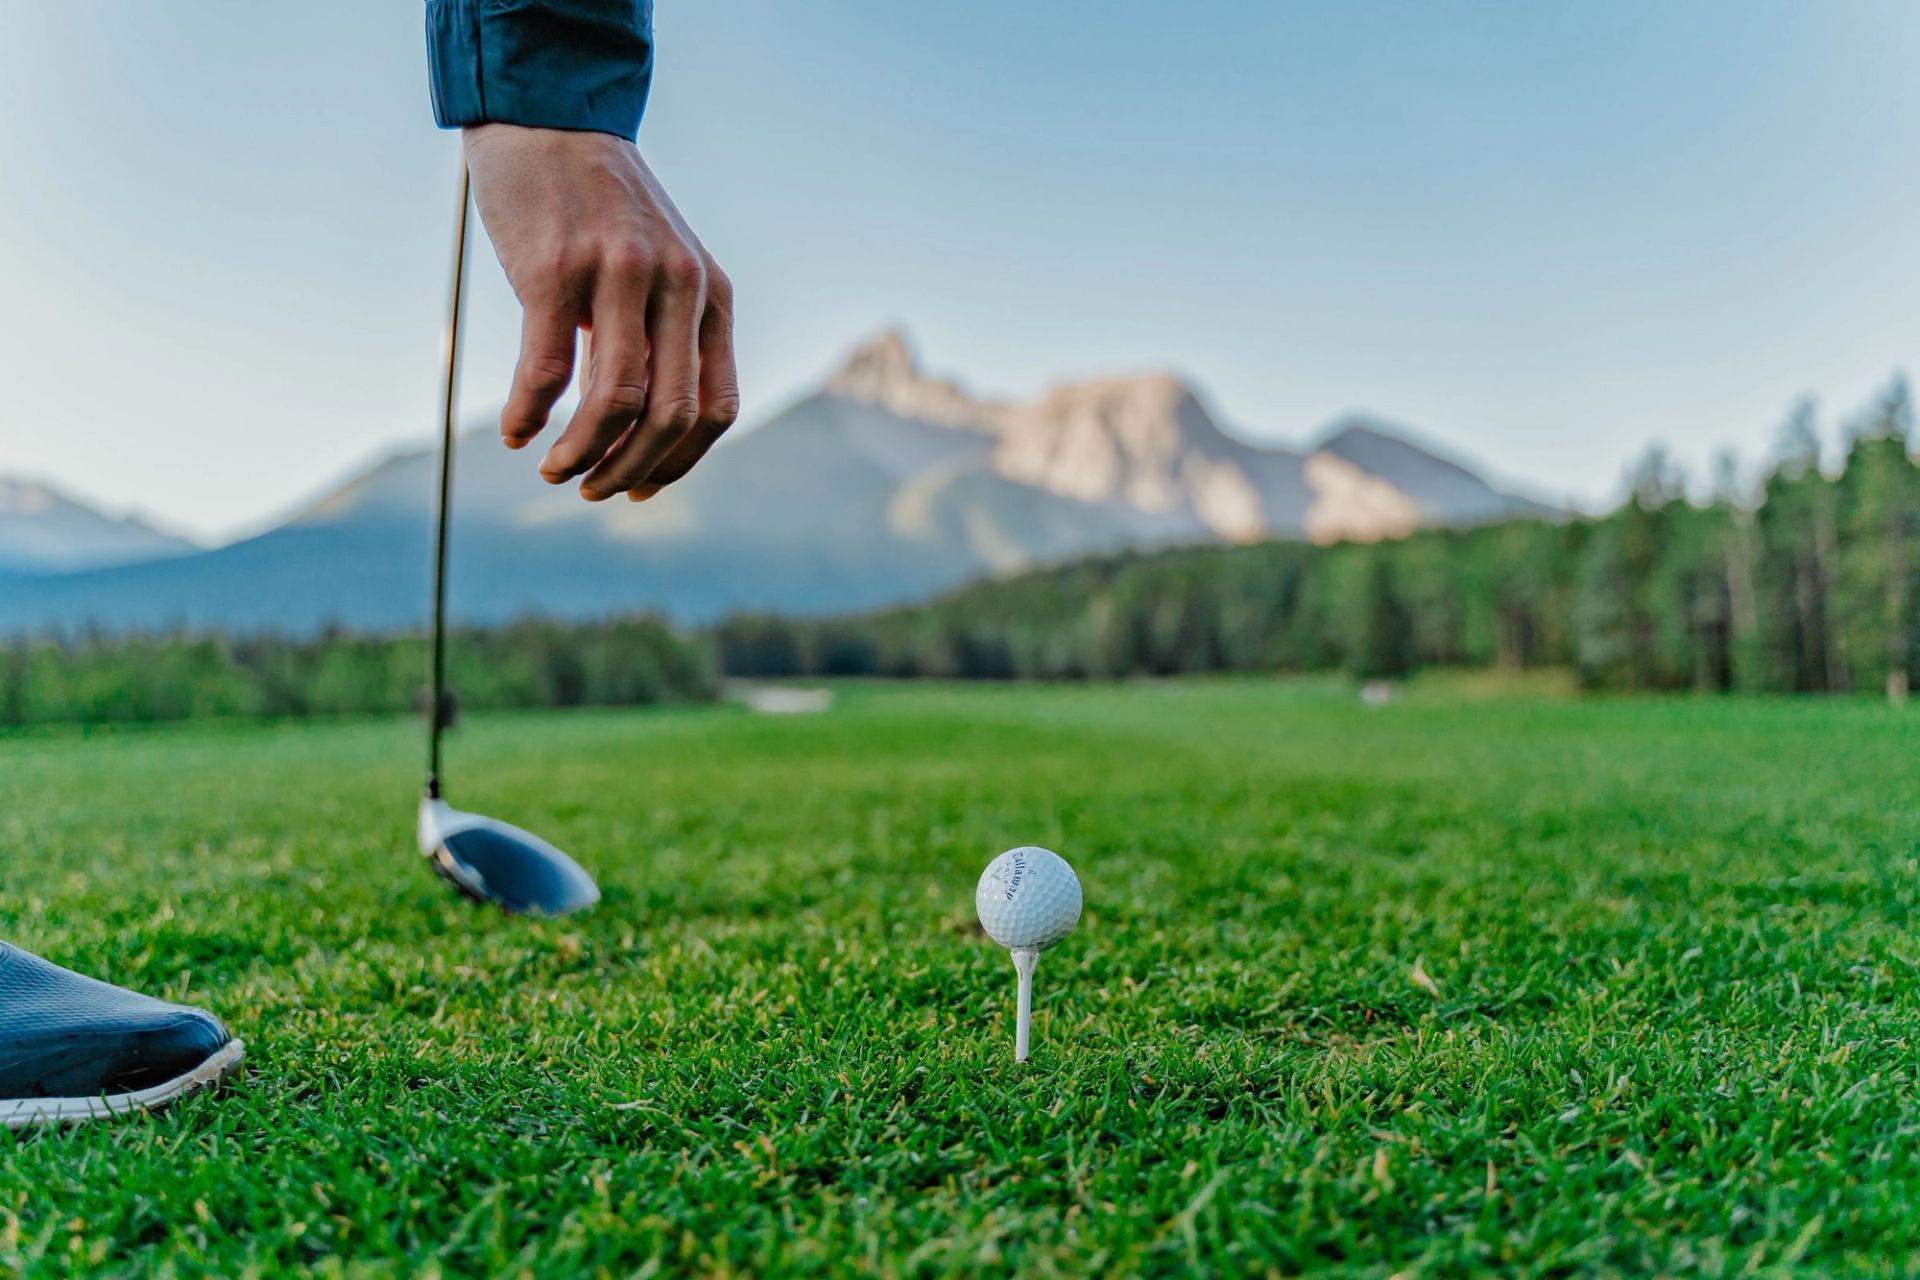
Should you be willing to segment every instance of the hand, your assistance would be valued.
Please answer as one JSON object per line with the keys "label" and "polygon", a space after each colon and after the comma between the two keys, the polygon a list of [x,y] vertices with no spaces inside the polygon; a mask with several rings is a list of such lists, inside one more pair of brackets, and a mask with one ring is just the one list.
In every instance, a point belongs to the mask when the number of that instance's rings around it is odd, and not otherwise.
{"label": "hand", "polygon": [[588,330],[581,404],[540,465],[541,474],[554,485],[582,476],[581,496],[596,502],[624,492],[640,502],[685,475],[738,417],[739,397],[731,331],[732,286],[686,224],[632,143],[613,135],[490,124],[465,129],[465,145],[476,205],[524,313],[521,352],[500,426],[508,447],[522,448],[544,429],[553,405],[573,380],[576,330]]}

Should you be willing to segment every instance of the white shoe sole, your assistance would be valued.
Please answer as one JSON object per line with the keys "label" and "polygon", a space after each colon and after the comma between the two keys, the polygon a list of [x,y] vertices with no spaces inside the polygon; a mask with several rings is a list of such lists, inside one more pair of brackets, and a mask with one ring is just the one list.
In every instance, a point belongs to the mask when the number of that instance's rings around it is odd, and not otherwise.
{"label": "white shoe sole", "polygon": [[136,1112],[155,1112],[188,1095],[227,1080],[243,1065],[244,1043],[235,1038],[194,1069],[170,1081],[134,1092],[93,1097],[0,1099],[0,1126],[18,1130],[35,1124],[67,1124],[126,1115]]}

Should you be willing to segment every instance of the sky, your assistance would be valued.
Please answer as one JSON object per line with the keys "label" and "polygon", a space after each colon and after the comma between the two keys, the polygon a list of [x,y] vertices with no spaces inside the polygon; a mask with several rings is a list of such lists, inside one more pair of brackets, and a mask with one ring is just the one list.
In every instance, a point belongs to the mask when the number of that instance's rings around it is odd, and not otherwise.
{"label": "sky", "polygon": [[[1721,448],[1760,462],[1796,396],[1819,396],[1829,433],[1920,353],[1920,7],[1907,0],[1624,0],[1577,6],[1506,0],[1311,1],[974,0],[656,0],[657,76],[641,148],[736,286],[746,425],[763,420],[820,380],[847,347],[890,323],[906,326],[928,366],[983,393],[1023,397],[1063,378],[1170,367],[1194,382],[1222,422],[1251,439],[1298,445],[1351,409],[1380,415],[1529,490],[1593,507],[1613,498],[1626,463],[1657,441],[1702,475]],[[212,542],[257,529],[376,458],[432,437],[458,150],[429,118],[420,5],[409,0],[97,0],[59,5],[0,1],[0,474],[36,477]],[[517,342],[517,308],[484,250],[470,322],[464,405],[478,416],[503,396]]]}

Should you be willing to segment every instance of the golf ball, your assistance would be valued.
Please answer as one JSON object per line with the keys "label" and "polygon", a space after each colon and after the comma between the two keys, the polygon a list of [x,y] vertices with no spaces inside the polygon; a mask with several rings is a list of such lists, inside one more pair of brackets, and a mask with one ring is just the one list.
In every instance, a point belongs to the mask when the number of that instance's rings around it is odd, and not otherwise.
{"label": "golf ball", "polygon": [[1075,926],[1082,910],[1081,886],[1071,866],[1055,853],[1041,847],[1025,846],[1006,851],[995,858],[984,871],[976,889],[976,910],[984,930],[999,944],[1013,950],[1039,950],[1062,940]]}

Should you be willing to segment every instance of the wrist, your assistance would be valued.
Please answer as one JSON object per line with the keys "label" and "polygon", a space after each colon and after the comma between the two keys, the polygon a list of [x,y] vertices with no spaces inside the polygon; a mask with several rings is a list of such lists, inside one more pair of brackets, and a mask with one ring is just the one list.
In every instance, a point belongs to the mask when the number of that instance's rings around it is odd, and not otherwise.
{"label": "wrist", "polygon": [[470,157],[479,151],[501,148],[601,150],[608,147],[637,154],[638,148],[632,139],[600,131],[528,126],[498,122],[464,125],[461,130],[463,145]]}

